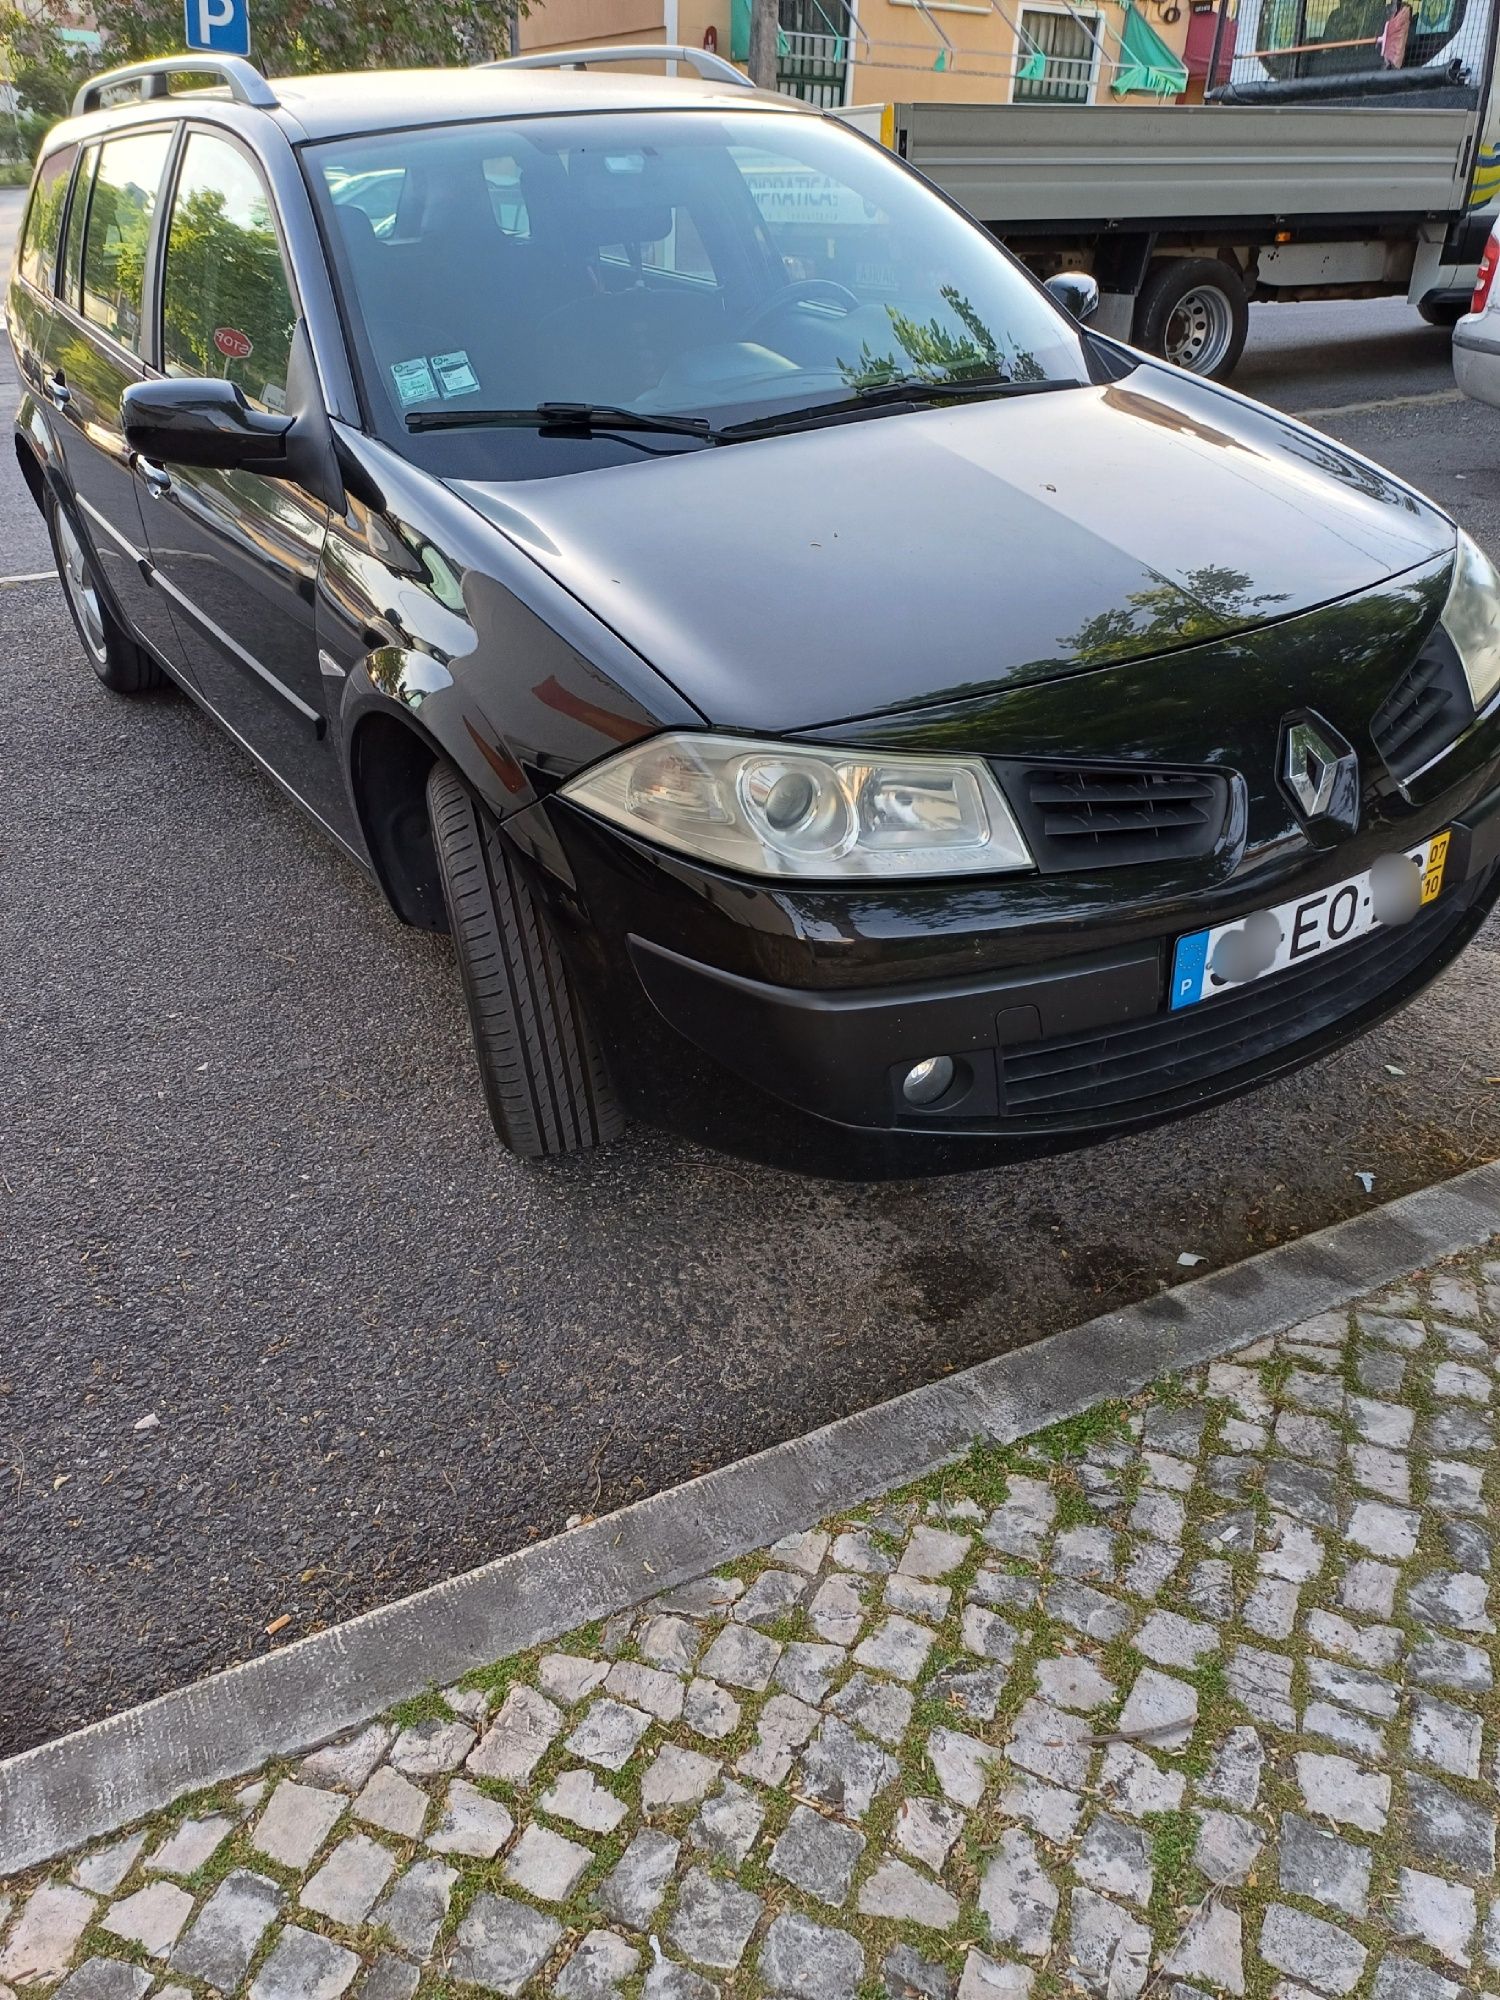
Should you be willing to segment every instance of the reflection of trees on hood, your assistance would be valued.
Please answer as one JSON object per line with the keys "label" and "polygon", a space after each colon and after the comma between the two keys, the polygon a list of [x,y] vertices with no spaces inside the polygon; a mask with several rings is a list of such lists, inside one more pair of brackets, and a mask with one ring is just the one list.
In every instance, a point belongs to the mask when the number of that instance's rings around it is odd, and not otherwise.
{"label": "reflection of trees on hood", "polygon": [[[246,228],[225,215],[223,191],[204,187],[179,200],[172,219],[166,270],[165,346],[170,363],[201,375],[228,377],[253,396],[269,381],[284,380],[293,324],[293,313],[278,246],[268,215]],[[213,341],[216,328],[231,327],[249,337],[253,351],[247,359],[225,358]]]}
{"label": "reflection of trees on hood", "polygon": [[1348,457],[1334,445],[1322,443],[1319,439],[1288,427],[1277,440],[1281,449],[1336,479],[1343,485],[1371,499],[1399,506],[1415,516],[1422,511],[1419,502],[1396,482],[1372,466],[1362,465]]}
{"label": "reflection of trees on hood", "polygon": [[1030,352],[1016,349],[1007,366],[996,338],[980,318],[972,303],[952,286],[944,286],[940,294],[964,331],[947,328],[935,317],[923,324],[891,305],[885,308],[901,354],[876,355],[866,339],[856,362],[840,360],[836,364],[851,389],[857,390],[913,380],[928,382],[960,381],[977,376],[999,375],[1015,381],[1044,381],[1046,373]]}
{"label": "reflection of trees on hood", "polygon": [[1076,633],[1060,638],[1057,644],[1083,664],[1098,665],[1140,654],[1144,650],[1189,643],[1217,636],[1251,622],[1275,605],[1286,601],[1287,593],[1252,592],[1252,580],[1246,573],[1211,563],[1185,573],[1181,584],[1164,577],[1142,589],[1129,593],[1124,604],[1093,616]]}

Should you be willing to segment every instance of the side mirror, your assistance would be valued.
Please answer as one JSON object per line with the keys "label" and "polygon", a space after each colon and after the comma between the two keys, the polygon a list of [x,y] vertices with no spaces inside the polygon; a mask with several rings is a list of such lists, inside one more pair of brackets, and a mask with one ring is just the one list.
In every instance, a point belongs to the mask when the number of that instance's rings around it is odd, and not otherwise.
{"label": "side mirror", "polygon": [[253,409],[237,386],[223,379],[165,378],[132,383],[122,395],[121,410],[125,440],[132,451],[155,462],[224,470],[247,469],[273,474],[287,470],[288,439],[295,420],[290,416]]}
{"label": "side mirror", "polygon": [[1045,281],[1045,288],[1055,301],[1079,323],[1085,323],[1095,315],[1099,306],[1100,294],[1099,285],[1093,276],[1082,272],[1066,271],[1057,274]]}

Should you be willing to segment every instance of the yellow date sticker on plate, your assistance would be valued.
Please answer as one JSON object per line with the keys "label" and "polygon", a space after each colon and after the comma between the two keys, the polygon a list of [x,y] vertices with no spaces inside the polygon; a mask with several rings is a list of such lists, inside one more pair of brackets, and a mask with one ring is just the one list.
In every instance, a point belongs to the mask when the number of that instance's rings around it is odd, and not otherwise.
{"label": "yellow date sticker on plate", "polygon": [[1445,831],[1433,837],[1431,841],[1425,869],[1422,876],[1421,903],[1424,906],[1434,901],[1440,893],[1442,887],[1446,857],[1451,841],[1451,832]]}

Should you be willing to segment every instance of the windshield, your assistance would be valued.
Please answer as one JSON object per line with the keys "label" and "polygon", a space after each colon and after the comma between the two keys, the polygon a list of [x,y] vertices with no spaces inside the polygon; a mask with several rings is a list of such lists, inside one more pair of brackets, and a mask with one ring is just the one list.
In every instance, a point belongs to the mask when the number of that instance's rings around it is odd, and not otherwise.
{"label": "windshield", "polygon": [[[413,414],[524,410],[553,401],[706,418],[716,426],[828,402],[901,381],[1075,382],[1088,376],[1077,329],[984,235],[877,147],[831,122],[794,113],[677,111],[480,122],[371,135],[308,148],[312,181],[339,270],[374,428],[406,443]],[[487,433],[478,447],[489,462],[523,448],[514,434]],[[639,437],[636,450],[698,449],[686,437]]]}

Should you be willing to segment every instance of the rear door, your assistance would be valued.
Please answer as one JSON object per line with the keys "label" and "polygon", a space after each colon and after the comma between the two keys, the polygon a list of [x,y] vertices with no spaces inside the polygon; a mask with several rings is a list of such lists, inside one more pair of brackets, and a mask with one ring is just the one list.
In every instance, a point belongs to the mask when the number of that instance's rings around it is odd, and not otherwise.
{"label": "rear door", "polygon": [[44,407],[43,368],[70,179],[77,153],[75,146],[58,147],[42,161],[36,177],[21,234],[7,299],[7,319],[23,385]]}
{"label": "rear door", "polygon": [[76,499],[79,523],[122,615],[176,667],[183,662],[174,627],[160,596],[150,588],[143,566],[147,538],[119,409],[125,388],[143,377],[142,347],[152,222],[160,199],[173,138],[170,126],[121,133],[85,149],[70,205],[58,299],[54,307],[43,368],[45,393],[58,413],[57,429],[69,485]]}
{"label": "rear door", "polygon": [[[330,743],[314,626],[317,575],[327,526],[327,506],[289,480],[179,466],[142,465],[138,469],[151,497],[143,503],[157,585],[168,595],[193,671],[205,698],[226,722],[319,815],[337,826],[345,817],[341,774]],[[285,411],[293,340],[300,310],[267,182],[249,151],[223,130],[192,126],[186,135],[161,243],[159,363],[167,376],[229,379],[258,409]]]}

